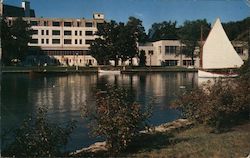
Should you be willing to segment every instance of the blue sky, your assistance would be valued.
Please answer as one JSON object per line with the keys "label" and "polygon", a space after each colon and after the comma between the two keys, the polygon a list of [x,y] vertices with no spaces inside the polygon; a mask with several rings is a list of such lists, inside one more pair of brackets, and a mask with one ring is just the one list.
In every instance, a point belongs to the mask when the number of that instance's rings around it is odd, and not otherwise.
{"label": "blue sky", "polygon": [[[69,18],[92,18],[92,14],[95,12],[100,12],[105,14],[105,18],[109,20],[115,20],[119,22],[126,22],[129,16],[134,16],[142,20],[144,27],[148,30],[154,22],[161,22],[165,20],[176,20],[180,26],[185,20],[205,19],[205,18],[211,23],[213,23],[217,17],[220,17],[222,22],[234,21],[241,20],[245,18],[250,16],[250,0],[30,0],[31,4],[31,8],[35,9],[37,17],[46,17]],[[4,0],[4,3],[7,4],[19,6],[21,5],[21,0]]]}

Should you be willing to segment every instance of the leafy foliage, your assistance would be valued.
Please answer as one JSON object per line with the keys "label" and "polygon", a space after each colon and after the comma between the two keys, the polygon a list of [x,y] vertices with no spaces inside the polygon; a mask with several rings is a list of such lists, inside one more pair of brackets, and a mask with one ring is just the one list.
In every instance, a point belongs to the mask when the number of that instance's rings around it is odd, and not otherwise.
{"label": "leafy foliage", "polygon": [[97,34],[99,37],[94,40],[90,47],[90,54],[97,59],[98,64],[108,64],[109,60],[115,60],[115,65],[117,65],[118,61],[119,57],[120,58],[124,61],[128,59],[132,59],[134,57],[138,54],[137,42],[141,42],[145,41],[146,37],[145,31],[143,26],[142,25],[142,21],[133,17],[130,17],[128,22],[127,23],[127,24],[122,23],[118,23],[114,21],[106,22],[98,27],[98,31]]}
{"label": "leafy foliage", "polygon": [[61,150],[67,143],[70,135],[75,127],[75,123],[76,122],[72,121],[67,124],[65,128],[58,126],[57,124],[51,123],[46,119],[46,110],[40,107],[37,112],[35,117],[30,117],[24,121],[20,127],[14,131],[14,139],[12,143],[11,143],[3,150],[2,155],[6,156],[29,157],[45,157],[58,156],[62,155]]}
{"label": "leafy foliage", "polygon": [[96,107],[94,111],[87,111],[87,117],[91,120],[90,124],[92,131],[93,136],[100,136],[105,138],[107,143],[108,148],[111,154],[115,154],[122,150],[126,148],[133,139],[138,135],[140,130],[144,129],[147,125],[147,121],[151,114],[151,106],[149,105],[144,108],[140,105],[134,101],[134,96],[129,90],[122,88],[108,86],[106,92],[99,91],[96,95]]}
{"label": "leafy foliage", "polygon": [[149,38],[150,41],[167,40],[173,40],[178,39],[178,32],[177,23],[175,20],[174,22],[170,21],[164,21],[160,23],[154,23],[150,29],[148,34]]}
{"label": "leafy foliage", "polygon": [[3,60],[2,60],[4,64],[9,65],[13,59],[23,61],[25,57],[27,54],[28,46],[28,42],[32,41],[31,40],[32,30],[31,30],[29,25],[20,17],[18,17],[18,18],[14,20],[12,25],[10,26],[7,25],[7,20],[4,18],[2,19],[1,24],[1,34],[3,54]]}
{"label": "leafy foliage", "polygon": [[178,100],[173,103],[173,107],[180,108],[184,116],[199,123],[204,123],[212,126],[219,130],[223,129],[225,127],[229,127],[238,120],[236,119],[243,118],[247,119],[249,114],[250,94],[250,77],[241,77],[243,78],[232,80],[219,80],[212,84],[206,84],[201,87],[186,94],[181,96]]}
{"label": "leafy foliage", "polygon": [[146,66],[146,58],[145,51],[143,50],[141,50],[139,56],[139,66]]}
{"label": "leafy foliage", "polygon": [[203,37],[207,37],[210,29],[210,25],[207,23],[206,19],[202,19],[204,20],[186,21],[184,22],[183,26],[180,27],[179,33],[179,37],[181,41],[185,46],[182,50],[182,52],[181,53],[187,56],[192,58],[192,66],[194,63],[194,53],[195,47],[201,45],[197,42],[200,41],[201,33],[201,26],[203,30]]}
{"label": "leafy foliage", "polygon": [[223,23],[223,26],[227,35],[230,40],[234,40],[240,35],[246,31],[249,30],[250,22],[250,17],[248,17],[240,21],[233,22]]}

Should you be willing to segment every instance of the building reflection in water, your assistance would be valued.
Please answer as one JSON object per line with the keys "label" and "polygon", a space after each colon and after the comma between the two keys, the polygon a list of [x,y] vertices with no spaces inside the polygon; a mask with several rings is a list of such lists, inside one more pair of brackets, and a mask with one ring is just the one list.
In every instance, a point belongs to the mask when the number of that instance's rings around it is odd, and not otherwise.
{"label": "building reflection in water", "polygon": [[[170,103],[174,98],[184,90],[179,87],[194,88],[197,84],[197,73],[149,73],[145,74],[100,75],[96,74],[64,75],[60,76],[56,75],[26,76],[23,74],[18,76],[12,75],[7,75],[2,78],[2,86],[4,83],[2,94],[1,107],[7,111],[9,111],[2,120],[2,124],[5,128],[6,126],[21,123],[13,121],[13,117],[8,116],[15,116],[16,120],[22,120],[24,114],[30,113],[30,111],[35,110],[40,106],[44,106],[48,107],[48,117],[54,122],[63,123],[66,121],[73,119],[78,121],[77,128],[72,135],[72,138],[67,148],[69,150],[74,150],[80,147],[89,145],[97,140],[88,136],[89,131],[86,120],[81,118],[80,108],[84,105],[90,107],[95,105],[95,95],[96,89],[101,89],[105,90],[105,84],[115,85],[128,88],[134,93],[137,101],[143,105],[148,104],[153,97],[155,100],[153,115],[151,121],[152,124],[158,124],[173,120],[180,116],[178,111],[168,108]],[[9,95],[13,93],[17,95]],[[23,97],[20,99],[20,95]]]}

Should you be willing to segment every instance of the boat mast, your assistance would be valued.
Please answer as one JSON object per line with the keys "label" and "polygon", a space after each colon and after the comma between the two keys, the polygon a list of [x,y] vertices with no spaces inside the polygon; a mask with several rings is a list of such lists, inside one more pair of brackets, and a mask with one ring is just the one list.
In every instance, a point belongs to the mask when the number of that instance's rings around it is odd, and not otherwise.
{"label": "boat mast", "polygon": [[203,64],[202,60],[203,54],[203,28],[201,24],[201,28],[200,41],[200,67],[202,70]]}

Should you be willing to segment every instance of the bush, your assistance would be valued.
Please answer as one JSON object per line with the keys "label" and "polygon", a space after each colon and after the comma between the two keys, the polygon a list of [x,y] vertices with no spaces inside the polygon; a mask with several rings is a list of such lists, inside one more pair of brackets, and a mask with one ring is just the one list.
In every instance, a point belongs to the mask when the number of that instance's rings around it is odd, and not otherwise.
{"label": "bush", "polygon": [[172,106],[181,110],[183,115],[187,118],[197,122],[198,123],[204,123],[210,125],[219,131],[232,125],[237,122],[238,119],[248,119],[249,114],[250,96],[250,82],[249,78],[245,78],[234,79],[228,80],[230,79],[224,80],[220,79],[213,84],[209,83],[200,87],[197,89],[180,96],[180,98],[172,104]]}
{"label": "bush", "polygon": [[147,121],[151,114],[151,107],[152,106],[148,105],[144,108],[140,105],[134,101],[134,95],[129,90],[122,88],[107,86],[107,91],[104,92],[102,91],[97,92],[96,97],[96,107],[92,112],[88,111],[87,116],[90,120],[90,124],[92,131],[93,136],[100,136],[105,138],[109,152],[113,155],[125,149],[133,139],[138,135],[140,130],[144,129],[147,125]]}
{"label": "bush", "polygon": [[46,119],[46,110],[40,107],[37,112],[35,117],[30,117],[27,119],[25,119],[20,127],[14,131],[14,140],[3,150],[2,155],[6,156],[29,157],[43,157],[60,156],[62,155],[61,150],[67,143],[70,135],[75,127],[75,123],[76,122],[72,121],[67,124],[65,128],[58,126],[57,124],[51,123]]}

